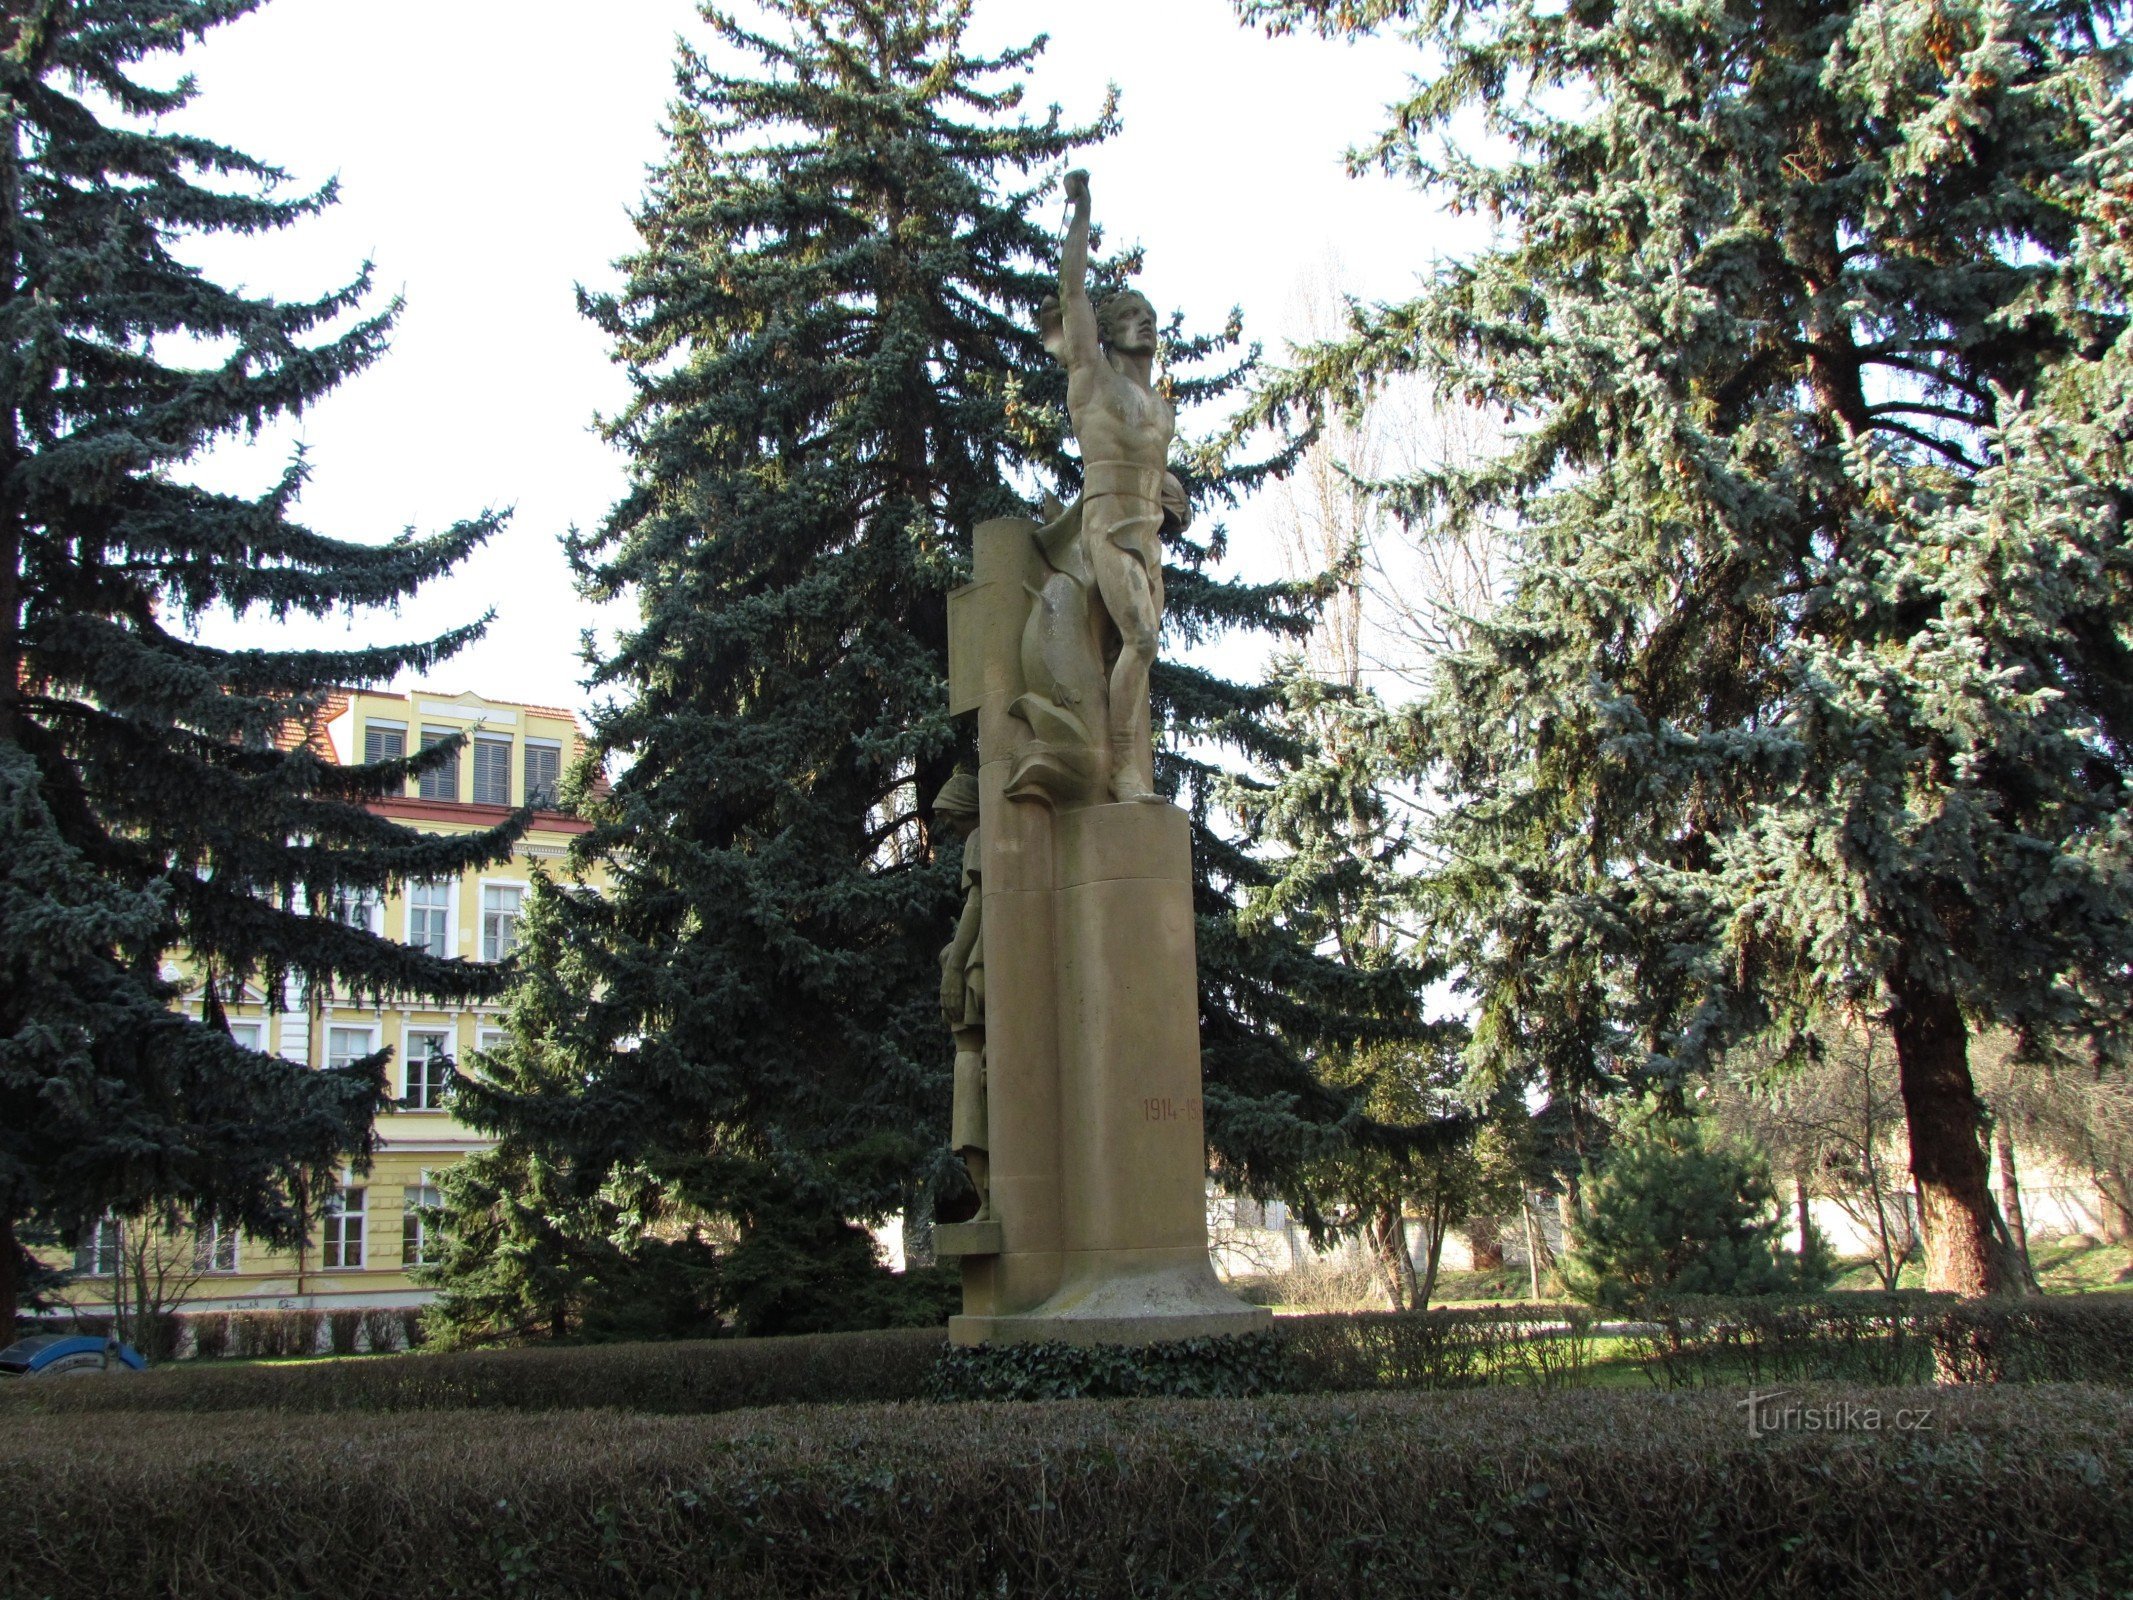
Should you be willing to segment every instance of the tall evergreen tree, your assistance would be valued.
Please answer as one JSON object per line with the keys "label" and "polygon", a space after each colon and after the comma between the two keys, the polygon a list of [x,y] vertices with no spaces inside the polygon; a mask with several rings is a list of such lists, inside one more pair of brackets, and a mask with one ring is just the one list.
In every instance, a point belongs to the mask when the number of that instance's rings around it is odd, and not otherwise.
{"label": "tall evergreen tree", "polygon": [[[970,5],[943,0],[769,0],[760,32],[707,5],[709,31],[752,68],[727,72],[684,48],[667,158],[647,195],[623,291],[586,299],[637,389],[608,434],[633,456],[633,489],[573,553],[588,593],[637,597],[638,621],[594,666],[594,686],[610,690],[584,770],[614,769],[577,859],[605,863],[613,887],[598,897],[548,890],[532,922],[511,1044],[461,1106],[507,1143],[541,1149],[546,1180],[604,1194],[651,1254],[666,1248],[654,1218],[682,1213],[740,1223],[733,1282],[765,1278],[749,1257],[847,1259],[851,1222],[893,1211],[923,1185],[957,1182],[945,1144],[951,1051],[937,1007],[939,954],[955,918],[958,849],[929,807],[969,747],[946,708],[946,592],[968,576],[970,529],[1071,485],[1062,374],[1040,346],[1037,308],[1056,288],[1056,237],[1036,210],[1071,152],[1109,129],[1019,116],[1020,81],[1042,41],[980,60],[963,46]],[[1234,934],[1234,882],[1255,867],[1203,829],[1201,901],[1211,1120],[1218,1143],[1341,1112],[1264,1020],[1309,954]],[[1219,531],[1173,545],[1167,580],[1173,638],[1297,615],[1291,591],[1228,585],[1211,574]],[[1172,662],[1155,680],[1156,713],[1173,729],[1248,736],[1260,696]],[[1187,405],[1236,380],[1235,332],[1192,339],[1173,320],[1165,360],[1176,398]],[[1205,459],[1185,468],[1202,500],[1236,492],[1240,477]],[[1170,756],[1162,781],[1191,786],[1204,817],[1213,772]]]}
{"label": "tall evergreen tree", "polygon": [[[1451,813],[1440,893],[1463,934],[1483,1065],[1515,1070],[1537,1042],[1562,1077],[1679,1076],[1743,1034],[1791,1035],[1823,1008],[1864,1013],[1893,1032],[1933,1286],[1975,1294],[2003,1286],[1967,1041],[1987,1022],[2119,1048],[2133,945],[2126,853],[2133,634],[2126,513],[2129,107],[2122,13],[2110,5],[1999,0],[1635,0],[1559,7],[1429,0],[1244,0],[1246,18],[1283,26],[1401,29],[1431,66],[1369,158],[1433,184],[1454,208],[1502,218],[1496,243],[1436,275],[1413,303],[1365,313],[1268,404],[1351,391],[1384,370],[1425,369],[1449,395],[1517,417],[1516,444],[1483,470],[1429,475],[1401,486],[1408,513],[1460,522],[1509,513],[1520,520],[1513,595],[1444,667],[1428,728]],[[1495,142],[1464,150],[1451,135],[1473,125]]]}
{"label": "tall evergreen tree", "polygon": [[[321,915],[342,895],[373,893],[410,875],[447,875],[506,853],[513,829],[454,839],[419,835],[370,815],[363,801],[400,788],[416,762],[338,768],[286,733],[311,724],[329,685],[377,681],[437,661],[479,630],[470,627],[425,643],[334,652],[213,648],[187,636],[186,624],[214,606],[275,617],[390,604],[455,564],[494,529],[491,517],[377,548],[323,537],[292,520],[301,466],[254,500],[209,492],[184,482],[179,469],[213,441],[299,410],[378,357],[396,307],[363,317],[369,277],[311,302],[285,303],[224,288],[173,253],[182,238],[280,229],[331,203],[333,189],[283,197],[283,174],[234,150],[161,126],[194,98],[191,80],[155,88],[137,70],[252,9],[258,0],[81,0],[9,5],[0,21],[0,511],[0,1317],[13,1317],[24,1226],[77,1230],[110,1208],[219,1219],[281,1244],[303,1232],[300,1194],[349,1156],[363,1158],[384,1093],[383,1058],[324,1072],[241,1048],[220,1025],[217,985],[251,976],[276,989],[317,985],[466,997],[490,992],[494,973],[431,959]],[[177,1013],[169,959],[185,952],[210,988],[205,1022]]]}

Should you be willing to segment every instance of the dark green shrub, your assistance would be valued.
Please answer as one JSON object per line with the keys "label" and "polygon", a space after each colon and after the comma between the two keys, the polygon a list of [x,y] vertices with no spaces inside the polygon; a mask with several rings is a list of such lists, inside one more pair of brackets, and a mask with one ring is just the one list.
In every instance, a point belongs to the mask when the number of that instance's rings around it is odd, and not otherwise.
{"label": "dark green shrub", "polygon": [[2133,1298],[2115,1293],[2086,1296],[1951,1302],[1941,1310],[1932,1330],[1936,1370],[1944,1380],[1962,1382],[2078,1382],[2133,1387]]}
{"label": "dark green shrub", "polygon": [[954,1401],[1158,1397],[1181,1398],[1235,1398],[1288,1391],[1296,1386],[1281,1339],[1268,1332],[1232,1336],[1165,1341],[1141,1346],[1075,1345],[1059,1342],[1036,1342],[984,1347],[950,1347],[940,1359],[929,1387],[930,1398]]}
{"label": "dark green shrub", "polygon": [[871,1234],[842,1220],[803,1210],[767,1210],[718,1263],[719,1302],[740,1334],[756,1337],[906,1327],[945,1327],[948,1316],[960,1308],[960,1273],[955,1268],[923,1268],[899,1274],[881,1264]]}
{"label": "dark green shrub", "polygon": [[1766,1166],[1760,1157],[1720,1142],[1703,1120],[1650,1109],[1625,1121],[1599,1173],[1587,1175],[1579,1214],[1560,1271],[1567,1289],[1581,1301],[1617,1308],[1678,1295],[1755,1295],[1802,1289],[1803,1267],[1827,1280],[1827,1255],[1805,1263],[1776,1247],[1781,1227]]}
{"label": "dark green shrub", "polygon": [[356,1354],[358,1348],[358,1335],[363,1325],[363,1313],[353,1310],[338,1310],[327,1314],[328,1339],[331,1353],[344,1356]]}
{"label": "dark green shrub", "polygon": [[1948,1300],[1918,1293],[1875,1293],[1796,1301],[1768,1298],[1683,1300],[1640,1308],[1627,1346],[1655,1386],[1670,1388],[1808,1381],[1844,1381],[1885,1385],[1928,1382],[1934,1376],[1933,1327]]}
{"label": "dark green shrub", "polygon": [[600,1407],[646,1412],[688,1413],[782,1404],[824,1404],[922,1399],[946,1338],[940,1330],[886,1330],[867,1333],[752,1340],[679,1341],[630,1345],[563,1346],[392,1356],[356,1361],[277,1366],[189,1365],[148,1374],[125,1383],[0,1387],[0,1415],[10,1411],[379,1412],[483,1409],[553,1411]]}

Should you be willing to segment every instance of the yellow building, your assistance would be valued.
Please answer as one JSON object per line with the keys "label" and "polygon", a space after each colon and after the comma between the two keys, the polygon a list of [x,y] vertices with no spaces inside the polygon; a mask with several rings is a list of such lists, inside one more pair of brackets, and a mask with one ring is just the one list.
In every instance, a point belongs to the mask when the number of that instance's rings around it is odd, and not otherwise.
{"label": "yellow building", "polygon": [[[409,1276],[431,1253],[430,1231],[421,1209],[438,1204],[437,1175],[489,1142],[457,1121],[447,1105],[448,1062],[465,1063],[502,1037],[498,1005],[377,1004],[325,993],[287,999],[299,1008],[276,1012],[256,986],[224,1005],[234,1034],[251,1046],[314,1066],[338,1065],[391,1045],[396,1108],[379,1121],[375,1156],[368,1172],[344,1171],[337,1193],[322,1198],[311,1246],[300,1253],[270,1250],[246,1237],[206,1237],[191,1246],[184,1310],[344,1310],[417,1306],[434,1297]],[[335,696],[312,743],[340,762],[393,758],[462,732],[472,736],[453,761],[409,784],[406,795],[372,803],[376,812],[433,833],[470,832],[494,826],[522,803],[537,808],[510,861],[448,881],[410,884],[381,902],[341,905],[335,914],[442,956],[497,962],[511,951],[535,862],[558,862],[585,823],[556,809],[558,780],[579,751],[583,734],[568,710],[417,689],[405,695],[357,691]],[[86,1312],[109,1304],[108,1279],[117,1262],[117,1229],[108,1223],[78,1251],[72,1300]],[[205,994],[195,986],[182,1002],[200,1016]]]}

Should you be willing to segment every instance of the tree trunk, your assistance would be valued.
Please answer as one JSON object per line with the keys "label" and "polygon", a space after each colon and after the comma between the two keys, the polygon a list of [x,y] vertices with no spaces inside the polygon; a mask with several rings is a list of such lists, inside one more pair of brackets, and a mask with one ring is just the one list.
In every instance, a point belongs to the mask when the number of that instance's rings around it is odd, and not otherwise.
{"label": "tree trunk", "polygon": [[2037,1288],[2023,1211],[2013,1145],[2006,1118],[1996,1119],[1994,1130],[1995,1150],[1999,1166],[2001,1210],[2016,1259],[2015,1265],[2026,1284],[2033,1289]]}
{"label": "tree trunk", "polygon": [[1478,1272],[1502,1269],[1505,1263],[1504,1249],[1502,1239],[1502,1220],[1499,1216],[1479,1215],[1470,1220],[1465,1229],[1470,1248],[1472,1269]]}
{"label": "tree trunk", "polygon": [[1434,1209],[1426,1231],[1427,1246],[1424,1267],[1416,1291],[1414,1306],[1417,1311],[1427,1310],[1433,1296],[1439,1274],[1443,1244],[1450,1227],[1443,1217],[1443,1207]]}
{"label": "tree trunk", "polygon": [[1798,1248],[1803,1260],[1808,1250],[1813,1228],[1809,1189],[1805,1176],[1795,1174],[1795,1199],[1796,1217],[1799,1239]]}
{"label": "tree trunk", "polygon": [[2102,1169],[2094,1174],[2100,1202],[2100,1221],[2105,1241],[2116,1244],[2133,1242],[2133,1205],[2128,1204],[2128,1197],[2133,1195],[2133,1183],[2129,1183],[2127,1173],[2117,1169]]}
{"label": "tree trunk", "polygon": [[1541,1297],[1541,1269],[1540,1256],[1542,1245],[1535,1226],[1530,1196],[1521,1194],[1521,1209],[1529,1266],[1530,1298],[1537,1303]]}
{"label": "tree trunk", "polygon": [[13,1343],[20,1291],[19,1254],[14,1218],[0,1215],[0,1346]]}
{"label": "tree trunk", "polygon": [[1398,1205],[1385,1205],[1377,1207],[1368,1226],[1369,1240],[1387,1289],[1391,1310],[1402,1311],[1412,1308],[1414,1289],[1413,1263],[1407,1247],[1403,1220]]}
{"label": "tree trunk", "polygon": [[1982,1139],[1981,1112],[1967,1060],[1967,1027],[1951,997],[1908,980],[1898,986],[1893,1023],[1913,1174],[1920,1199],[1927,1289],[1976,1298],[2009,1290],[1993,1231],[1988,1165]]}

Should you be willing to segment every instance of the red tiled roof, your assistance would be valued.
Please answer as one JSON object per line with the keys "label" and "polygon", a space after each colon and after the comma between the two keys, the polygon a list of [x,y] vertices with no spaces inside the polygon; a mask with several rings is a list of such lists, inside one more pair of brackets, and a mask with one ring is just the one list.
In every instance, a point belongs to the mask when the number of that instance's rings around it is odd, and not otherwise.
{"label": "red tiled roof", "polygon": [[305,719],[291,719],[275,734],[275,745],[279,750],[292,751],[307,746],[323,761],[337,765],[339,758],[326,732],[326,725],[346,711],[350,703],[350,690],[335,689],[328,692],[323,702],[311,716]]}

